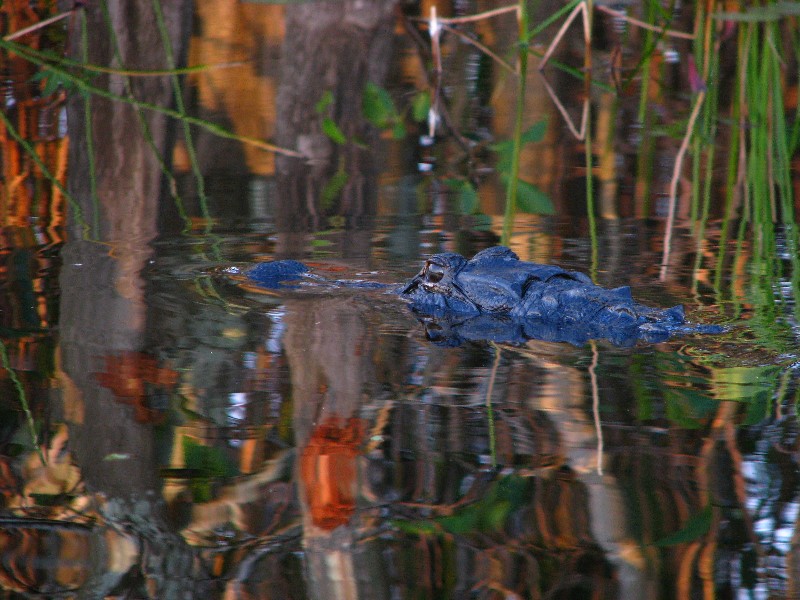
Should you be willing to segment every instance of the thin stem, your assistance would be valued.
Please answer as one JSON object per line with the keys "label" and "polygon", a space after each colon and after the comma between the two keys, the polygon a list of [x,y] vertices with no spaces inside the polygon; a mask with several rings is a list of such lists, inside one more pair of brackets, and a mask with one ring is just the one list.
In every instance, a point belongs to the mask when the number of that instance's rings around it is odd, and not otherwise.
{"label": "thin stem", "polygon": [[73,9],[60,13],[42,21],[40,21],[30,26],[3,37],[3,41],[11,41],[32,33],[66,18],[71,16],[78,8],[73,8]]}
{"label": "thin stem", "polygon": [[[197,185],[197,192],[201,213],[207,224],[210,228],[211,222],[203,174],[201,172],[194,145],[190,126],[186,120],[181,120],[186,147],[192,171]],[[159,0],[152,0],[152,4],[164,48],[167,65],[169,69],[175,69],[175,62],[170,35],[167,29],[162,9]],[[170,76],[175,102],[177,109],[182,115],[187,116],[183,99],[183,94],[178,76],[174,74]]]}
{"label": "thin stem", "polygon": [[527,73],[529,36],[528,23],[528,10],[526,0],[520,0],[518,15],[518,55],[517,59],[518,73],[518,83],[513,140],[512,159],[511,170],[507,184],[507,188],[502,237],[502,244],[509,245],[515,213],[518,189],[522,132],[523,128],[522,124],[524,115]]}
{"label": "thin stem", "polygon": [[[93,122],[92,117],[91,96],[83,95],[84,117],[84,135],[86,146],[88,173],[90,192],[90,200],[92,207],[92,233],[93,239],[100,239],[100,205],[97,190],[97,185],[94,143]],[[81,12],[80,18],[81,40],[81,52],[83,61],[88,63],[88,30],[86,12]],[[83,234],[86,239],[87,230],[83,230]]]}
{"label": "thin stem", "polygon": [[491,370],[490,377],[487,387],[486,399],[485,404],[487,409],[487,413],[489,436],[489,445],[492,464],[493,468],[497,465],[496,444],[496,438],[492,398],[496,376],[499,366],[501,355],[501,350],[499,346],[492,341],[491,344],[495,351],[495,355]]}
{"label": "thin stem", "polygon": [[190,124],[195,125],[219,137],[236,140],[271,152],[297,158],[306,158],[303,154],[294,150],[283,148],[255,138],[239,135],[211,122],[187,115],[182,115],[179,111],[145,102],[136,99],[120,96],[82,80],[66,70],[46,62],[26,51],[26,46],[0,40],[0,47],[24,56],[30,62],[45,67],[53,73],[72,83],[79,90],[112,100],[118,101],[188,122]]}
{"label": "thin stem", "polygon": [[691,40],[695,38],[694,34],[667,29],[666,26],[662,27],[655,26],[648,23],[629,16],[623,12],[615,10],[601,4],[596,4],[595,8],[600,11],[621,19],[631,24],[647,30],[658,32],[659,34],[677,38]]}
{"label": "thin stem", "polygon": [[667,224],[664,240],[664,244],[662,260],[660,272],[660,280],[663,281],[666,279],[671,249],[671,240],[675,214],[675,209],[677,197],[677,188],[681,172],[683,160],[688,147],[694,128],[694,126],[705,97],[705,90],[701,90],[698,95],[687,126],[687,130],[675,159],[672,178],[670,184],[670,191]]}
{"label": "thin stem", "polygon": [[28,403],[24,388],[21,382],[17,376],[16,371],[11,367],[6,347],[2,340],[0,340],[0,363],[5,370],[16,389],[21,407],[25,415],[28,428],[32,443],[38,453],[43,465],[47,465],[47,460],[39,442],[38,436],[34,419]]}
{"label": "thin stem", "polygon": [[586,199],[591,248],[591,277],[596,282],[598,266],[598,242],[594,202],[593,169],[594,161],[592,145],[592,133],[590,112],[591,108],[592,52],[591,41],[593,0],[586,0],[583,17],[585,50],[584,61],[584,66],[586,77],[584,92],[585,96],[584,114],[585,122],[585,139],[584,143],[586,175],[585,183],[586,187]]}

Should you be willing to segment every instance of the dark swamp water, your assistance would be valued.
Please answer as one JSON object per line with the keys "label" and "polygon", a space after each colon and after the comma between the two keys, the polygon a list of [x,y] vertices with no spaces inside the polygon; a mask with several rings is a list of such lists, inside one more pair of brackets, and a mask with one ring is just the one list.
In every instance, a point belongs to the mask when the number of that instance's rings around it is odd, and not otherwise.
{"label": "dark swamp water", "polygon": [[[481,340],[445,343],[397,298],[378,289],[303,288],[279,293],[255,287],[228,269],[271,259],[298,258],[328,278],[402,283],[433,253],[453,250],[468,256],[499,242],[503,226],[503,156],[493,145],[511,136],[516,98],[514,78],[478,50],[445,31],[441,77],[435,74],[426,29],[385,3],[276,5],[215,1],[161,4],[178,63],[228,66],[194,71],[183,82],[186,113],[242,135],[306,153],[310,161],[274,153],[194,124],[187,139],[182,123],[148,111],[143,122],[127,104],[74,93],[54,104],[14,86],[17,101],[6,100],[0,314],[3,361],[0,379],[0,592],[2,598],[310,598],[800,598],[800,401],[797,306],[800,271],[794,213],[780,204],[780,219],[746,219],[756,194],[726,203],[727,129],[714,138],[720,157],[709,175],[710,202],[697,195],[688,158],[672,225],[668,224],[670,179],[691,106],[685,39],[658,45],[658,89],[645,97],[650,130],[636,123],[638,93],[602,88],[592,92],[594,212],[586,209],[585,143],[573,138],[533,67],[524,103],[526,127],[547,118],[542,141],[524,147],[520,170],[528,210],[515,215],[509,246],[523,259],[584,271],[602,286],[631,285],[637,300],[656,307],[684,303],[690,321],[725,325],[726,332],[620,347],[600,339],[579,346],[533,339],[519,345]],[[80,18],[93,30],[116,34],[88,37],[88,62],[137,70],[169,68],[150,2],[131,2],[127,11],[111,1],[68,20],[70,55],[80,57]],[[620,44],[643,43],[623,22],[597,11],[592,53],[597,80],[611,82]],[[9,124],[27,119],[40,128],[27,134],[53,173],[69,153],[65,190],[57,189],[35,168],[15,173]],[[508,14],[462,27],[509,61],[518,23]],[[131,94],[152,104],[175,107],[169,78],[130,77]],[[424,111],[413,120],[419,92],[440,85],[443,109],[435,140],[428,139]],[[582,88],[557,70],[549,76],[577,120]],[[584,53],[575,28],[556,54],[561,62],[579,65]],[[471,15],[496,5],[438,5],[440,14]],[[96,74],[92,84],[124,94],[123,78]],[[362,97],[366,80],[379,82],[393,102],[373,90],[373,105]],[[691,32],[693,9],[685,8],[671,27]],[[10,57],[9,72],[25,82],[24,63]],[[560,8],[543,2],[531,14],[540,20]],[[401,7],[410,16],[430,13],[425,4]],[[664,134],[676,122],[682,133]]]}

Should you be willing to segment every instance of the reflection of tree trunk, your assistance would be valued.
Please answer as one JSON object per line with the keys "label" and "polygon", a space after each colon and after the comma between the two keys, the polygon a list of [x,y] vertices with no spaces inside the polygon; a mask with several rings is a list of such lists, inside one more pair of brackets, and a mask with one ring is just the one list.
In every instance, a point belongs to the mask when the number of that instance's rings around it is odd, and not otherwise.
{"label": "reflection of tree trunk", "polygon": [[367,425],[358,418],[365,398],[374,398],[377,388],[375,366],[376,330],[368,320],[366,307],[353,303],[352,298],[343,297],[287,304],[285,348],[291,371],[295,440],[299,455],[298,484],[303,514],[303,539],[311,596],[323,598],[360,598],[357,588],[364,582],[370,582],[370,597],[383,597],[376,592],[381,576],[381,566],[356,543],[363,531],[358,528],[359,519],[354,519],[360,488],[365,484],[358,460]]}
{"label": "reflection of tree trunk", "polygon": [[296,446],[301,447],[307,443],[312,429],[328,417],[347,419],[356,416],[364,398],[375,385],[374,365],[371,361],[376,332],[372,331],[365,314],[365,307],[353,304],[352,298],[342,297],[287,304],[286,331],[284,341],[291,372],[295,416],[293,425],[296,433]]}
{"label": "reflection of tree trunk", "polygon": [[[66,416],[70,429],[70,446],[89,492],[104,494],[103,513],[113,523],[125,522],[147,549],[138,556],[135,571],[153,598],[208,595],[207,574],[198,575],[194,551],[169,530],[161,514],[164,504],[158,501],[160,488],[152,426],[136,422],[134,409],[100,384],[96,374],[107,370],[108,361],[142,348],[147,316],[141,270],[152,254],[148,243],[156,233],[162,174],[155,151],[163,155],[167,150],[167,123],[165,117],[147,114],[148,133],[144,133],[135,110],[126,104],[92,97],[88,124],[83,99],[76,95],[69,101],[70,168],[68,186],[90,228],[86,233],[75,209],[70,210],[69,240],[62,252],[60,335],[61,376]],[[89,63],[131,69],[163,69],[167,62],[150,0],[112,0],[106,3],[115,32],[109,32],[100,3],[86,3]],[[174,54],[181,55],[187,37],[191,5],[187,0],[161,1],[171,42],[181,46]],[[171,86],[167,79],[142,77],[130,82],[137,99],[165,106],[171,102]],[[126,88],[118,77],[103,76],[93,83],[123,96]],[[123,372],[118,378],[134,380],[139,374]],[[80,40],[80,27],[74,28],[69,39]],[[92,198],[92,178],[96,183],[97,205]],[[87,233],[101,243],[80,240]],[[73,58],[82,59],[81,50],[73,49]],[[115,41],[122,58],[116,59]],[[99,577],[98,590],[105,581]]]}
{"label": "reflection of tree trunk", "polygon": [[[382,82],[385,76],[391,44],[393,3],[382,0],[346,0],[342,2],[292,4],[286,8],[286,31],[282,54],[282,79],[277,101],[277,142],[280,146],[297,148],[310,157],[310,162],[282,157],[276,160],[278,176],[279,202],[276,218],[279,231],[296,230],[319,227],[323,214],[338,214],[355,219],[374,214],[376,199],[375,165],[373,160],[375,136],[362,117],[362,92],[367,81]],[[320,206],[320,192],[337,172],[346,173],[347,178],[338,201],[327,207]],[[322,117],[328,117],[336,123],[348,141],[341,145],[334,144],[322,131]],[[334,96],[332,104],[318,114],[316,106],[327,90]]]}
{"label": "reflection of tree trunk", "polygon": [[[162,174],[155,151],[166,153],[166,118],[151,113],[145,116],[149,131],[144,133],[135,109],[122,102],[92,97],[88,108],[91,120],[86,122],[87,108],[82,97],[76,94],[69,101],[70,168],[68,185],[90,230],[86,233],[75,209],[71,210],[69,226],[70,241],[63,251],[64,264],[61,282],[61,353],[68,400],[72,409],[71,442],[90,488],[114,495],[127,495],[156,488],[150,428],[135,422],[132,408],[118,404],[109,391],[100,387],[91,374],[104,370],[105,358],[141,348],[146,317],[141,270],[151,253],[147,242],[155,236]],[[88,33],[88,63],[131,69],[163,69],[167,61],[150,0],[106,2],[114,32],[110,31],[100,3],[88,3],[85,9]],[[178,46],[174,55],[181,56],[187,38],[191,4],[186,0],[162,2],[170,42]],[[164,106],[171,102],[171,88],[168,78],[139,77],[130,83],[137,99]],[[92,82],[118,95],[126,95],[124,82],[118,76],[101,76]],[[119,462],[102,460],[109,453],[128,454],[132,458],[121,468]],[[79,241],[85,234],[107,243],[99,244]],[[81,40],[81,31],[77,24],[69,39]],[[83,60],[83,50],[72,48],[73,59]],[[92,197],[92,179],[95,183],[97,205]]]}

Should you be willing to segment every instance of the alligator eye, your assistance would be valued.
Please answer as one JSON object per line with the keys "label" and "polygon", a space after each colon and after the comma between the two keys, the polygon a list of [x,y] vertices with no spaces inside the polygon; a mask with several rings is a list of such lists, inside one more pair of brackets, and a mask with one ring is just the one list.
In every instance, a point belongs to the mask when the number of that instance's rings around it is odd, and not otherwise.
{"label": "alligator eye", "polygon": [[424,272],[426,282],[431,283],[437,283],[442,280],[445,274],[445,269],[440,265],[431,262],[427,262]]}

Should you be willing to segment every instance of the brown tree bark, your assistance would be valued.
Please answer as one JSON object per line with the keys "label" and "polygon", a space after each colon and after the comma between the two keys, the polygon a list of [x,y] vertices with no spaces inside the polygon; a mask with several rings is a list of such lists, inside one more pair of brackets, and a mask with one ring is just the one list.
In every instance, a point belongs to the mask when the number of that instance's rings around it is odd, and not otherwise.
{"label": "brown tree bark", "polygon": [[[374,144],[377,140],[376,132],[365,121],[362,114],[362,93],[368,80],[380,84],[385,78],[391,46],[394,3],[389,0],[346,0],[342,2],[321,2],[290,4],[286,10],[286,31],[282,54],[282,75],[277,101],[276,142],[283,147],[297,148],[309,157],[308,161],[282,157],[276,160],[279,196],[276,221],[279,231],[294,231],[318,228],[323,225],[325,215],[342,215],[352,224],[374,214],[377,196]],[[338,170],[346,173],[347,179],[339,197],[329,206],[321,206],[320,193]],[[322,132],[323,117],[332,118],[348,141],[337,145]],[[326,90],[332,94],[334,102],[321,113],[315,109]]]}

